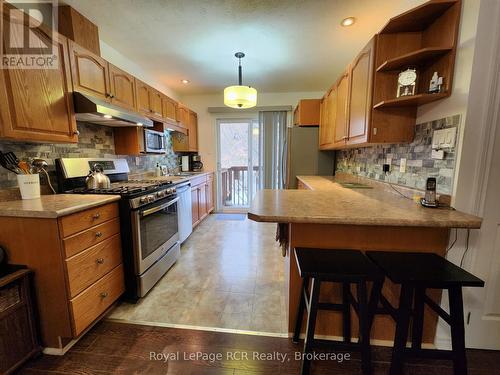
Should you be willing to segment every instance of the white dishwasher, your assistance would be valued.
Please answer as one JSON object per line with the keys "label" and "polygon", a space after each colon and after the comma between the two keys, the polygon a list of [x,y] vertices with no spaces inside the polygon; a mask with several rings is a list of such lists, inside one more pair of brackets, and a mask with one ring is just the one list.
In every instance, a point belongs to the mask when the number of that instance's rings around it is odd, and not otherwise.
{"label": "white dishwasher", "polygon": [[189,236],[192,232],[192,210],[191,191],[191,187],[189,182],[187,183],[182,183],[176,186],[177,194],[179,198],[178,205],[178,227],[179,237],[180,243],[183,243]]}

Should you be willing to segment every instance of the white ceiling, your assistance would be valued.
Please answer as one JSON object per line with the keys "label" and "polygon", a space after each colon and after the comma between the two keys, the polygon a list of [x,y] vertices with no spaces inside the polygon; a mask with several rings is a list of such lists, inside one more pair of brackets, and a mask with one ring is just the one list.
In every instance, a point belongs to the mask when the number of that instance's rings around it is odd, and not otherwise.
{"label": "white ceiling", "polygon": [[[64,0],[98,25],[101,39],[138,64],[164,84],[183,95],[217,93],[226,86],[237,83],[237,60],[234,56],[235,51],[243,51],[247,56],[242,60],[243,70],[243,83],[254,87],[261,92],[319,91],[327,89],[364,44],[392,17],[426,0]],[[356,25],[345,28],[340,26],[340,21],[347,16],[357,17]],[[192,82],[185,86],[179,81],[185,77]]]}

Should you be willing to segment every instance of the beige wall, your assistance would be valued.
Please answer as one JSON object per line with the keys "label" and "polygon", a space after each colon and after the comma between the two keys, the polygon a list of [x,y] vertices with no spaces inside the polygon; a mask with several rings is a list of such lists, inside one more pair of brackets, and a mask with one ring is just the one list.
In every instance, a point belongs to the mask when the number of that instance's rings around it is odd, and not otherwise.
{"label": "beige wall", "polygon": [[101,56],[108,61],[113,64],[138,78],[158,90],[176,100],[179,100],[179,95],[168,87],[156,80],[153,74],[145,71],[142,67],[131,60],[112,47],[102,40],[100,40],[100,44]]}
{"label": "beige wall", "polygon": [[[258,113],[212,114],[207,111],[207,107],[224,107],[222,90],[221,93],[213,95],[200,95],[186,96],[182,98],[182,102],[198,113],[198,127],[199,153],[202,157],[205,169],[210,170],[215,170],[216,166],[216,120],[219,118],[254,118],[258,117]],[[321,98],[324,92],[289,92],[287,93],[259,93],[258,98],[258,106],[269,106],[288,105],[295,107],[299,99],[316,98]]]}

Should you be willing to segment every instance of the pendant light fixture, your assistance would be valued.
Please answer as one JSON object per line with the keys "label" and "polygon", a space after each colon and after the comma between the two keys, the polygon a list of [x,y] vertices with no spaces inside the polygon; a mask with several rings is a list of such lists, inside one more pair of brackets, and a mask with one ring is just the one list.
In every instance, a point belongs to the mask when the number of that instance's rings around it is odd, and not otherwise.
{"label": "pendant light fixture", "polygon": [[256,106],[257,100],[257,90],[249,86],[242,86],[242,74],[241,59],[246,55],[241,52],[236,52],[235,57],[239,59],[238,73],[239,75],[239,85],[231,86],[224,88],[224,104],[229,107],[240,109],[246,108],[250,108]]}

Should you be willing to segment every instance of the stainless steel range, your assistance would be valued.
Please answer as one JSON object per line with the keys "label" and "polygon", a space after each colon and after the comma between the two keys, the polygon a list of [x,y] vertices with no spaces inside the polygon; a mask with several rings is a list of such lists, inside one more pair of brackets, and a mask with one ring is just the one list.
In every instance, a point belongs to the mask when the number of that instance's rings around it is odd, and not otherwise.
{"label": "stainless steel range", "polygon": [[[168,270],[176,261],[180,254],[180,247],[178,229],[178,197],[176,193],[176,189],[171,182],[163,182],[148,180],[128,180],[129,167],[125,159],[75,158],[63,158],[56,160],[59,188],[60,192],[83,194],[115,194],[121,196],[120,205],[120,215],[122,246],[128,299],[135,300],[144,296]],[[85,179],[90,170],[95,164],[100,164],[104,172],[111,179],[111,187],[103,189],[87,189],[85,185]]]}

